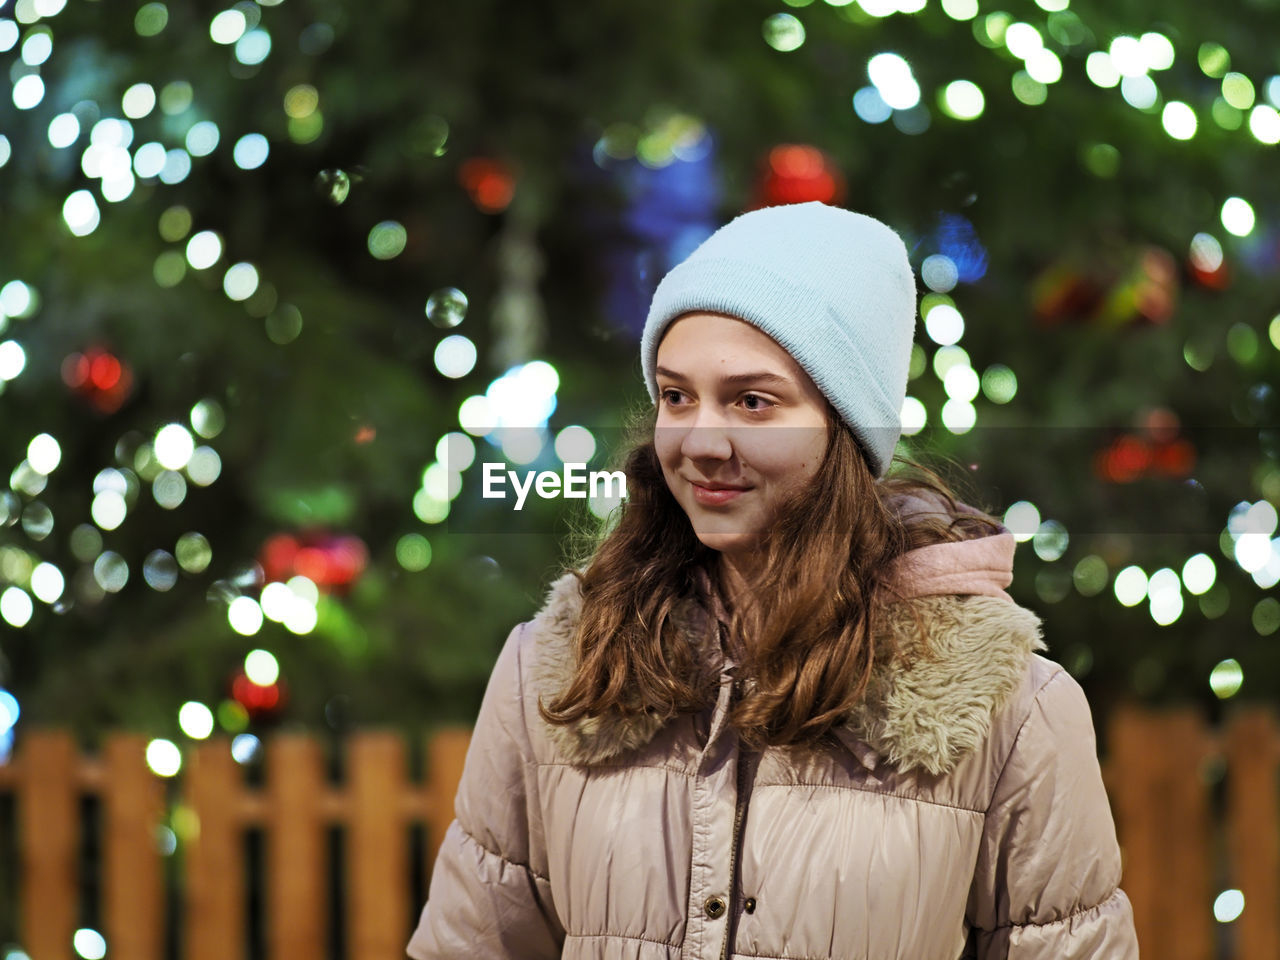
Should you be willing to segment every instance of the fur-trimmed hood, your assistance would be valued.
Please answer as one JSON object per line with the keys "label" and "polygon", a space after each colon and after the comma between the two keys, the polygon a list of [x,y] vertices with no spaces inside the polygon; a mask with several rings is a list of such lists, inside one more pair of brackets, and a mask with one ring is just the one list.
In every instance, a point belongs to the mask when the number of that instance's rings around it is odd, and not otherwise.
{"label": "fur-trimmed hood", "polygon": [[[993,536],[930,546],[911,551],[900,560],[894,576],[908,599],[893,603],[877,628],[891,635],[904,658],[876,662],[865,696],[833,732],[869,770],[883,758],[904,772],[918,766],[932,774],[947,774],[965,753],[980,743],[991,727],[992,717],[1016,692],[1034,652],[1045,648],[1038,615],[1014,603],[1002,589],[1012,581],[1013,535],[1006,531]],[[574,635],[583,602],[576,578],[568,572],[551,584],[545,603],[530,625],[536,636],[536,657],[532,667],[532,684],[545,703],[566,687],[575,663]],[[589,764],[607,760],[647,744],[668,721],[649,715],[585,717],[566,725],[547,725],[547,735],[570,762]],[[677,629],[710,657],[723,654],[705,649],[706,619],[715,614],[704,601],[678,604],[674,616]],[[918,657],[917,614],[933,655]]]}

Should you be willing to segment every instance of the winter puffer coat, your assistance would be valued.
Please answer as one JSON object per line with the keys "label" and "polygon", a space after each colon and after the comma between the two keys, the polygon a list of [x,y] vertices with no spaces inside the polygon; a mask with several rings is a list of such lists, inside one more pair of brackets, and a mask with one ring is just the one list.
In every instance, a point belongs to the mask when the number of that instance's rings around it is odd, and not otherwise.
{"label": "winter puffer coat", "polygon": [[[1062,667],[1034,651],[1046,649],[1037,616],[1008,599],[1014,537],[1004,535],[925,547],[901,560],[900,580],[917,596],[899,603],[883,625],[908,649],[916,644],[909,603],[922,614],[936,658],[917,658],[911,668],[878,663],[867,696],[836,731],[840,749],[744,751],[725,717],[734,689],[734,665],[721,648],[705,651],[721,663],[718,701],[702,713],[669,721],[584,718],[567,727],[547,725],[537,713],[537,697],[549,702],[570,677],[581,595],[571,574],[555,582],[538,616],[513,628],[497,661],[475,726],[450,826],[442,842],[419,923],[406,950],[414,960],[543,960],[714,960],[734,957],[766,960],[955,960],[966,957],[1024,960],[1131,960],[1138,956],[1130,902],[1119,887],[1120,853],[1098,762],[1090,709],[1079,685]],[[686,605],[680,621],[694,643],[701,617],[724,614],[713,602]]]}

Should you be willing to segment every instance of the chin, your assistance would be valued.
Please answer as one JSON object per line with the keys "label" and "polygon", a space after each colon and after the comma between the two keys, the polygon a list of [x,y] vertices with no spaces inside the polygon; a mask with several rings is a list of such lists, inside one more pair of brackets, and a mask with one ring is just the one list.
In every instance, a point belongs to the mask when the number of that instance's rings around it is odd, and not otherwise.
{"label": "chin", "polygon": [[733,553],[750,549],[754,546],[755,538],[749,535],[738,533],[725,533],[699,532],[695,530],[699,540],[707,547],[722,553]]}

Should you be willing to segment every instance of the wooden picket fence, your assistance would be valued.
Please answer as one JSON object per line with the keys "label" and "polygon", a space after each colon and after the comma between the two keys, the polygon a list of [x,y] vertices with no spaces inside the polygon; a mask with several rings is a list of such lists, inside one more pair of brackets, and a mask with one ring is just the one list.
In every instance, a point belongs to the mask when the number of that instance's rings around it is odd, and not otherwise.
{"label": "wooden picket fence", "polygon": [[[425,783],[408,780],[404,738],[392,732],[361,731],[345,740],[345,779],[340,786],[327,781],[322,744],[303,734],[281,734],[266,740],[262,786],[249,786],[223,738],[189,747],[178,783],[158,779],[144,764],[145,737],[124,733],[110,734],[97,756],[82,757],[65,731],[25,729],[11,762],[0,767],[0,793],[13,796],[17,825],[20,942],[32,960],[73,960],[72,933],[78,924],[80,797],[92,794],[101,805],[101,927],[112,958],[159,960],[168,953],[163,932],[177,921],[184,960],[247,960],[245,831],[257,828],[264,835],[261,924],[266,929],[260,953],[270,960],[331,957],[332,911],[342,911],[350,960],[399,960],[416,918],[407,888],[410,854],[405,833],[414,823],[424,828],[422,861],[428,873],[451,813],[470,735],[464,728],[438,732],[424,744]],[[1275,960],[1280,954],[1280,731],[1273,709],[1242,707],[1213,730],[1196,710],[1149,711],[1121,706],[1108,719],[1103,774],[1117,823],[1124,865],[1122,884],[1133,903],[1143,956],[1172,960]],[[157,850],[155,828],[172,806],[182,854],[178,918],[167,916],[164,859]],[[325,835],[331,826],[343,827],[346,903],[329,903]],[[1212,917],[1213,897],[1226,887],[1242,890],[1246,906],[1238,920],[1222,925]]]}
{"label": "wooden picket fence", "polygon": [[[345,740],[345,779],[339,788],[328,782],[324,744],[304,734],[279,734],[264,745],[264,787],[250,789],[225,737],[191,746],[185,758],[175,821],[184,859],[181,917],[186,960],[244,960],[248,952],[245,831],[258,827],[265,834],[263,893],[266,955],[274,960],[329,957],[329,910],[344,910],[350,960],[402,960],[413,919],[407,887],[410,853],[405,840],[413,823],[426,827],[424,857],[428,871],[453,813],[453,801],[471,735],[467,728],[437,731],[425,744],[425,783],[409,782],[405,740],[394,732],[364,731]],[[164,955],[166,884],[155,831],[165,816],[169,784],[150,771],[145,762],[146,737],[125,733],[110,734],[95,758],[80,757],[66,731],[25,729],[9,764],[0,767],[0,790],[13,793],[18,824],[20,945],[32,960],[74,960],[73,933],[78,925],[80,795],[93,794],[101,804],[101,928],[111,957],[127,960],[160,960]],[[326,841],[329,826],[344,827],[347,904],[328,904]]]}
{"label": "wooden picket fence", "polygon": [[[1218,729],[1207,726],[1200,711],[1187,708],[1151,712],[1125,705],[1110,715],[1103,778],[1110,797],[1122,851],[1124,889],[1132,901],[1143,956],[1175,960],[1277,960],[1280,953],[1280,731],[1274,709],[1252,705],[1231,711]],[[1228,888],[1243,892],[1245,908],[1235,921],[1219,923],[1212,912],[1215,896]]]}

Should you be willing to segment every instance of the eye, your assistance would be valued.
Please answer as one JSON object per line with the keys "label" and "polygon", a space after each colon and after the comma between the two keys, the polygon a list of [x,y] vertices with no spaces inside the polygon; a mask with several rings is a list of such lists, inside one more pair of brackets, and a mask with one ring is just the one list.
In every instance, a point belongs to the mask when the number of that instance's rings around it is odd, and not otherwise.
{"label": "eye", "polygon": [[761,406],[748,406],[748,409],[753,412],[761,412],[770,407],[775,405],[773,402],[756,394],[750,393],[743,396],[744,403],[753,400],[758,401]]}
{"label": "eye", "polygon": [[681,395],[678,391],[670,388],[662,390],[661,394],[661,398],[668,403],[674,403],[670,400],[668,398],[673,396],[678,399]]}

